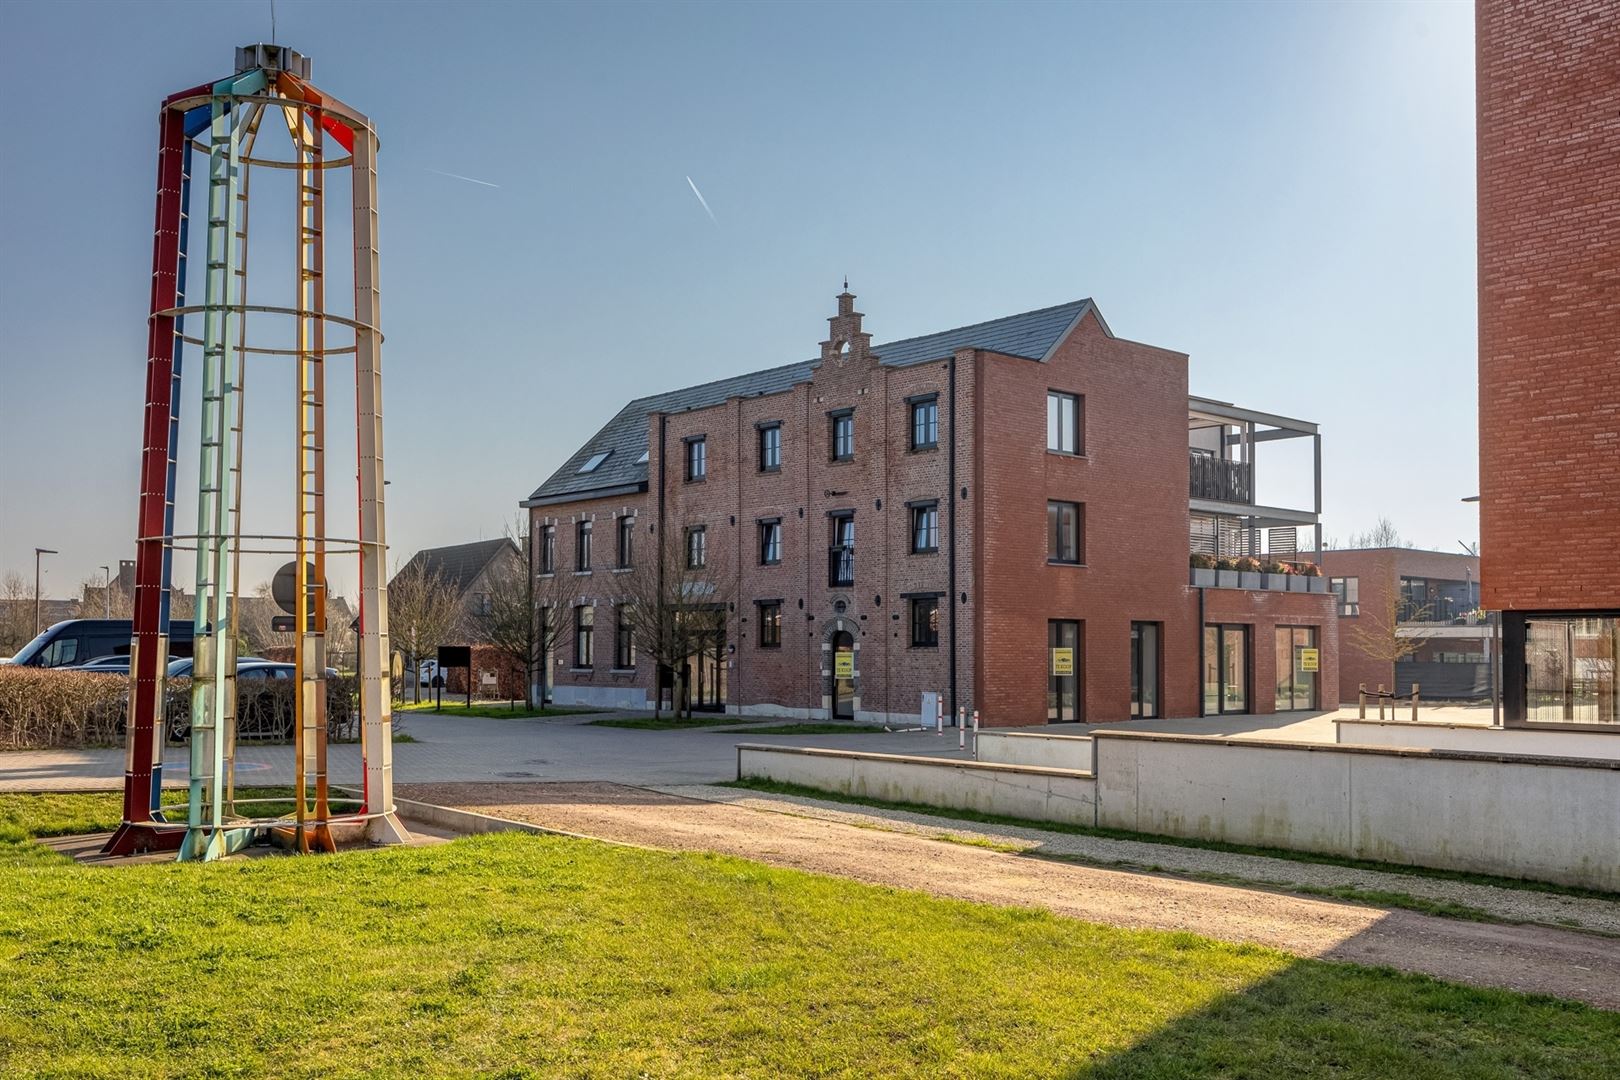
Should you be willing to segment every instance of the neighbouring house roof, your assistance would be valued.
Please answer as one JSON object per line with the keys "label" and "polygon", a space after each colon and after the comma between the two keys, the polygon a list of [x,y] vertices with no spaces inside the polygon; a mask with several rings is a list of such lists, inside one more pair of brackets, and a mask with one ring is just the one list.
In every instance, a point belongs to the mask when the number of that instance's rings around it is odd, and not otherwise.
{"label": "neighbouring house roof", "polygon": [[453,587],[458,597],[464,594],[488,565],[505,549],[522,558],[517,546],[510,538],[503,538],[422,550],[417,552],[408,563],[395,574],[395,578],[419,565],[424,565],[429,575],[437,575]]}
{"label": "neighbouring house roof", "polygon": [[[644,490],[647,482],[648,415],[656,412],[675,413],[718,405],[733,397],[754,397],[781,392],[811,379],[819,359],[776,367],[636,399],[623,408],[531,495],[525,506]],[[1043,362],[1089,309],[1102,319],[1089,298],[939,332],[872,346],[870,351],[884,365],[902,367],[946,359],[963,348],[976,348]],[[603,452],[608,455],[589,471],[580,471],[589,462]]]}

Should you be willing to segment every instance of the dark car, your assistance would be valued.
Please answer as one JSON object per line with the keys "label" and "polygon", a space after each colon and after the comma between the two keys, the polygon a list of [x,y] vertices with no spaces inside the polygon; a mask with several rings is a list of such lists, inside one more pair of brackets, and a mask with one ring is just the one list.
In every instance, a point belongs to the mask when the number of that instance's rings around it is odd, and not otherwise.
{"label": "dark car", "polygon": [[77,665],[65,670],[70,670],[95,674],[129,675],[131,657],[127,654],[100,657],[82,664]]}
{"label": "dark car", "polygon": [[[295,676],[295,665],[250,657],[238,658],[236,673],[236,729],[238,738],[245,740],[283,740],[292,738],[294,724],[292,684]],[[176,717],[170,721],[168,737],[171,741],[184,741],[190,734],[189,720]],[[168,671],[169,677],[189,677],[192,673],[192,658],[171,661]]]}
{"label": "dark car", "polygon": [[[93,658],[129,655],[134,630],[130,620],[76,619],[56,623],[42,632],[15,654],[8,662],[16,665],[46,668],[62,668],[81,664]],[[190,656],[194,633],[193,621],[171,621],[168,645],[170,656]]]}

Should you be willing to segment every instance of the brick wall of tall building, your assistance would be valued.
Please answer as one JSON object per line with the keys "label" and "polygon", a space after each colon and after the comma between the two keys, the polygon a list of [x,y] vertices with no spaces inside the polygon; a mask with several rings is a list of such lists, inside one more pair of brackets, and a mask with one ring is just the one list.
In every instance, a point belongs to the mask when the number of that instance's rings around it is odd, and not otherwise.
{"label": "brick wall of tall building", "polygon": [[1481,0],[1477,5],[1479,268],[1480,478],[1484,605],[1495,610],[1620,608],[1620,575],[1615,574],[1615,543],[1620,531],[1620,118],[1620,0]]}

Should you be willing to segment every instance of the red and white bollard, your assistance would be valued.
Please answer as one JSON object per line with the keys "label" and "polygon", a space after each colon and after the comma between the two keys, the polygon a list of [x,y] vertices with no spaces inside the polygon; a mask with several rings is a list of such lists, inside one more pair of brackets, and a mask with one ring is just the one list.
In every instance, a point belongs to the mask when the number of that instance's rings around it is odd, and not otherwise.
{"label": "red and white bollard", "polygon": [[959,743],[959,749],[966,749],[966,720],[967,720],[965,707],[959,706],[957,710],[956,725],[958,729]]}
{"label": "red and white bollard", "polygon": [[972,713],[973,751],[975,760],[977,760],[977,741],[980,724],[980,715],[978,709],[974,709]]}
{"label": "red and white bollard", "polygon": [[944,701],[944,696],[941,694],[936,697],[936,735],[943,736]]}

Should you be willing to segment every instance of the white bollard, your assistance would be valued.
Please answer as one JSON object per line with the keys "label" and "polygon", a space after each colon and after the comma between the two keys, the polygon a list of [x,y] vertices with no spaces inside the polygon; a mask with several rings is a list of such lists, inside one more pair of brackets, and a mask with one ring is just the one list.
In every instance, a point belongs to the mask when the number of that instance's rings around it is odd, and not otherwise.
{"label": "white bollard", "polygon": [[959,736],[959,749],[966,749],[966,712],[965,707],[959,706],[957,712],[956,722]]}
{"label": "white bollard", "polygon": [[936,697],[936,735],[943,736],[944,698],[943,692]]}
{"label": "white bollard", "polygon": [[980,724],[980,717],[979,710],[974,709],[972,713],[973,749],[974,759],[977,760],[977,742]]}

